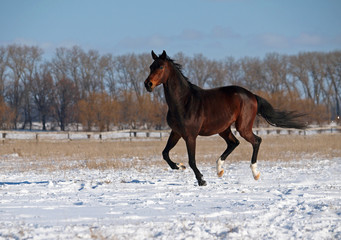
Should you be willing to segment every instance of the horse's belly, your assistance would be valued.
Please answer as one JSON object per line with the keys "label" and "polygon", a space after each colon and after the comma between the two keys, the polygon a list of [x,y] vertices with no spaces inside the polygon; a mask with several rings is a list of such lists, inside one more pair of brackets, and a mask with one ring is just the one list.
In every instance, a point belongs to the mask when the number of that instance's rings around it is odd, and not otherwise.
{"label": "horse's belly", "polygon": [[200,130],[199,135],[206,136],[208,136],[220,133],[224,131],[230,127],[236,120],[236,118],[237,114],[230,111],[228,111],[232,109],[222,109],[221,111],[217,112],[211,112],[205,119],[202,125]]}
{"label": "horse's belly", "polygon": [[224,131],[231,126],[229,125],[231,124],[211,124],[210,126],[206,125],[207,126],[203,125],[199,133],[200,136],[209,136],[220,133]]}

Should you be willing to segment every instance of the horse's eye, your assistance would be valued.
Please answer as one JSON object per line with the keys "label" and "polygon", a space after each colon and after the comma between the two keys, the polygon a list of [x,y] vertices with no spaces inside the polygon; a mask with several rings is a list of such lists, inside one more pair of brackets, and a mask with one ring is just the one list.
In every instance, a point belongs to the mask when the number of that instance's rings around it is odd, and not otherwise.
{"label": "horse's eye", "polygon": [[163,69],[163,66],[160,66],[160,69]]}

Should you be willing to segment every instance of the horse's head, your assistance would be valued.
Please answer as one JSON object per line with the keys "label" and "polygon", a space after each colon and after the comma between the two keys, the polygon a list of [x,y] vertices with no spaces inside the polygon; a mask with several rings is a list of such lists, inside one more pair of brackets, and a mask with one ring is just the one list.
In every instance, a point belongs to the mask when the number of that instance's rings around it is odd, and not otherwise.
{"label": "horse's head", "polygon": [[150,73],[144,83],[147,90],[147,91],[152,92],[154,88],[163,83],[166,83],[169,73],[169,67],[167,59],[168,59],[166,52],[164,50],[163,52],[159,57],[152,51],[151,53],[154,60],[150,67]]}

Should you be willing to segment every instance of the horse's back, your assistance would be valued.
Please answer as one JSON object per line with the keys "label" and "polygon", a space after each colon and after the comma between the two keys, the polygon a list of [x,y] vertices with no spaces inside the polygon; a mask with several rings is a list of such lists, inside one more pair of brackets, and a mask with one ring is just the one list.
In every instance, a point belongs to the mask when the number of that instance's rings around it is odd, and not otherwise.
{"label": "horse's back", "polygon": [[240,86],[234,85],[228,85],[230,86],[226,86],[218,88],[216,88],[221,90],[219,91],[223,91],[223,92],[228,95],[237,94],[245,95],[250,96],[255,95],[248,90]]}
{"label": "horse's back", "polygon": [[203,99],[207,99],[204,101],[214,102],[218,105],[227,104],[238,104],[237,102],[241,101],[256,100],[255,95],[246,89],[242,87],[233,85],[229,85],[231,86],[227,86],[216,88],[204,90],[203,97]]}

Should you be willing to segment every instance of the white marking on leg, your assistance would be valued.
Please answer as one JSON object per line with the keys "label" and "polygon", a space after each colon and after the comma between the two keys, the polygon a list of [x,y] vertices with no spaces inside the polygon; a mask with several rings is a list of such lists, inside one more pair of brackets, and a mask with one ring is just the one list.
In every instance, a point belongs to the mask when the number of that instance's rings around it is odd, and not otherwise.
{"label": "white marking on leg", "polygon": [[185,170],[186,168],[186,166],[182,163],[176,163],[176,165],[180,168],[178,169]]}
{"label": "white marking on leg", "polygon": [[252,164],[250,165],[254,179],[257,180],[259,179],[260,175],[260,173],[257,168],[257,163]]}
{"label": "white marking on leg", "polygon": [[223,170],[222,166],[224,162],[223,159],[222,161],[220,157],[216,162],[217,173],[218,177],[220,177],[224,174],[224,170]]}

